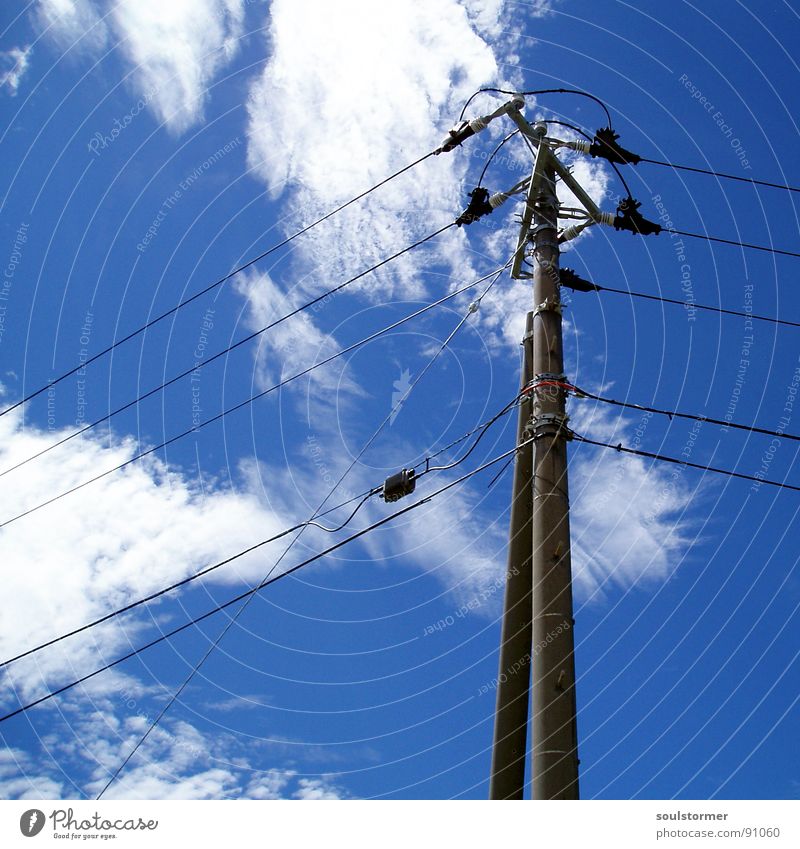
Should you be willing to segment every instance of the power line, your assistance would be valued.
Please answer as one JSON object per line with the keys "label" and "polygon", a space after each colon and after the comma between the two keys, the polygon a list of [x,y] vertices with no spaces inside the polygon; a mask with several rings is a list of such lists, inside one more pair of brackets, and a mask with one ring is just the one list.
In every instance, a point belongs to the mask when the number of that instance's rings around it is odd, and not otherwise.
{"label": "power line", "polygon": [[498,269],[463,288],[385,327],[297,373],[252,396],[172,437],[91,478],[76,485],[14,516],[0,524],[0,529],[97,481],[124,468],[153,453],[245,407],[259,399],[349,352],[356,349],[440,304],[498,272]]}
{"label": "power line", "polygon": [[626,447],[621,444],[615,445],[594,440],[572,433],[572,437],[579,442],[600,447],[613,449],[619,452],[667,462],[685,466],[703,471],[708,471],[731,477],[752,481],[794,491],[800,492],[800,486],[798,486],[724,469],[705,465],[698,464],[677,458]]}
{"label": "power line", "polygon": [[482,88],[473,93],[464,104],[458,120],[463,120],[465,112],[469,105],[476,96],[482,93],[493,93],[509,95],[520,95],[524,96],[556,93],[561,94],[572,94],[584,97],[592,100],[601,106],[605,113],[608,122],[608,126],[612,127],[612,121],[609,109],[603,101],[594,95],[580,89],[566,88],[556,88],[522,91],[520,92],[489,87],[491,88]]}
{"label": "power line", "polygon": [[488,168],[494,158],[508,141],[519,133],[519,129],[516,129],[504,137],[497,145],[487,159],[482,170],[478,181],[477,186],[481,187]]}
{"label": "power line", "polygon": [[402,168],[365,191],[354,197],[260,254],[244,263],[198,292],[129,333],[106,348],[17,401],[0,412],[0,417],[10,412],[41,394],[50,388],[111,352],[117,347],[134,338],[165,318],[175,313],[185,306],[218,287],[230,279],[294,240],[382,186],[433,156],[435,152],[431,151],[418,159]]}
{"label": "power line", "polygon": [[[261,582],[257,585],[189,620],[183,624],[95,670],[24,705],[0,717],[0,722],[6,721],[83,683],[189,628],[240,601],[254,595],[263,589],[296,572],[305,566],[328,555],[334,551],[409,512],[431,501],[446,491],[456,486],[511,455],[532,441],[528,440],[499,455],[430,494],[357,532],[299,563],[276,576]],[[247,552],[242,552],[229,559],[235,559]]]}
{"label": "power line", "polygon": [[[106,622],[184,586],[226,565],[235,560],[308,525],[314,526],[328,533],[334,533],[340,531],[349,524],[368,499],[382,490],[379,485],[324,511],[320,516],[328,515],[356,501],[359,503],[345,521],[334,528],[329,528],[311,520],[297,524],[261,541],[231,557],[220,561],[135,601],[129,603],[77,628],[62,634],[23,652],[0,663],[0,668],[6,667],[24,658],[62,641]],[[418,479],[429,473],[450,469],[464,462],[473,451],[482,437],[493,424],[512,409],[519,398],[515,398],[498,413],[427,457],[414,465],[414,469],[425,467],[416,477]],[[468,451],[455,461],[445,466],[431,467],[430,461],[480,431],[480,434]]]}
{"label": "power line", "polygon": [[357,507],[344,522],[335,528],[327,528],[315,522],[308,521],[286,529],[271,537],[261,541],[231,557],[219,561],[181,580],[110,612],[92,621],[40,644],[4,661],[0,662],[0,668],[6,667],[24,658],[62,641],[106,622],[192,582],[226,565],[235,560],[285,536],[301,528],[303,524],[311,524],[329,533],[334,533],[344,528],[353,518],[369,497],[379,492],[381,488],[375,488],[329,509],[323,515],[333,512],[357,500],[359,501]]}
{"label": "power line", "polygon": [[725,308],[678,300],[625,289],[620,289],[592,283],[591,291],[606,292],[624,295],[634,298],[638,298],[681,306],[685,309],[696,309],[762,321],[792,327],[800,327],[800,322],[795,322],[790,320],[733,310]]}
{"label": "power line", "polygon": [[663,232],[709,241],[771,253],[781,255],[795,257],[800,257],[800,253],[776,248],[733,240],[712,236],[683,231],[671,228],[665,228]]}
{"label": "power line", "polygon": [[787,190],[793,192],[800,192],[800,188],[785,184],[776,183],[753,178],[749,178],[722,172],[701,168],[676,164],[664,161],[641,157],[639,161],[642,162],[667,167],[674,169],[704,174],[717,177],[763,186]]}
{"label": "power line", "polygon": [[[350,463],[308,520],[313,521],[336,490],[413,390],[444,351],[455,336],[468,320],[471,314],[477,310],[483,298],[493,287],[502,272],[512,261],[513,255],[501,269],[500,269],[477,299],[469,307],[448,336],[414,379],[358,453],[353,457]],[[113,783],[182,693],[231,628],[248,607],[254,595],[247,596],[179,686],[173,693],[125,758],[113,773],[96,798],[98,801]],[[308,525],[304,524],[276,561],[267,572],[262,582],[267,581],[302,535]]]}
{"label": "power line", "polygon": [[[336,287],[277,319],[224,349],[204,359],[192,366],[132,400],[26,458],[0,472],[1,477],[42,456],[52,450],[62,445],[96,427],[178,381],[268,331],[289,318],[307,309],[381,266],[386,264],[404,253],[409,251],[442,232],[441,230],[423,240],[384,260]],[[485,280],[495,272],[489,274],[448,295],[444,298],[409,317],[414,317],[431,308],[438,305]],[[210,422],[203,422],[194,427],[198,430]],[[279,388],[280,384],[267,391]],[[182,436],[192,432],[188,430]],[[221,415],[227,415],[228,410]],[[163,444],[154,450],[164,446]]]}
{"label": "power line", "polygon": [[800,436],[794,434],[767,429],[752,425],[748,425],[697,414],[693,414],[672,410],[667,410],[599,396],[571,384],[563,384],[564,388],[568,388],[577,398],[584,397],[613,406],[662,415],[672,418],[682,418],[739,430],[800,442]]}

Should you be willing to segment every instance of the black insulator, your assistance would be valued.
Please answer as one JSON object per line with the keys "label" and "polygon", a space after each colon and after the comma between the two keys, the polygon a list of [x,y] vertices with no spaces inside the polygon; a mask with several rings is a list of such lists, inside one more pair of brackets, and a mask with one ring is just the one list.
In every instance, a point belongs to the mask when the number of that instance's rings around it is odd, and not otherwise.
{"label": "black insulator", "polygon": [[493,208],[489,202],[489,191],[485,188],[481,187],[477,187],[469,193],[471,199],[467,207],[457,219],[455,223],[460,227],[463,224],[469,224],[492,212]]}
{"label": "black insulator", "polygon": [[597,291],[599,287],[595,284],[578,276],[572,269],[564,268],[559,270],[559,280],[560,284],[574,291],[580,291],[584,292]]}
{"label": "black insulator", "polygon": [[382,497],[387,502],[394,502],[414,492],[416,484],[416,475],[414,469],[403,469],[403,470],[387,478],[384,483]]}
{"label": "black insulator", "polygon": [[638,210],[641,204],[632,198],[628,198],[622,200],[618,206],[617,214],[612,225],[618,230],[627,230],[635,234],[644,235],[656,234],[660,233],[662,229],[660,225],[644,218]]}
{"label": "black insulator", "polygon": [[641,159],[639,155],[633,153],[620,146],[617,142],[619,135],[610,128],[597,129],[594,140],[589,149],[589,153],[594,157],[600,157],[616,164],[638,164]]}

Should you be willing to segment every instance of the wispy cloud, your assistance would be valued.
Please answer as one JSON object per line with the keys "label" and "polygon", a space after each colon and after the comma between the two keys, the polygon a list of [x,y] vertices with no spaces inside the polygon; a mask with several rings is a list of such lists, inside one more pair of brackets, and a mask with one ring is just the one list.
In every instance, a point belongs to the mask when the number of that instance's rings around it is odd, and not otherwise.
{"label": "wispy cloud", "polygon": [[[5,590],[14,601],[0,619],[0,657],[5,659],[171,583],[279,531],[293,522],[262,503],[244,478],[240,492],[218,484],[208,475],[202,488],[196,478],[150,458],[133,465],[2,529]],[[26,699],[113,658],[148,626],[157,625],[164,608],[156,603],[136,617],[122,618],[5,669],[1,683],[5,702],[12,703],[10,692]],[[3,505],[3,520],[85,480],[91,473],[110,468],[130,458],[139,448],[133,439],[112,437],[75,440],[0,479],[0,501]],[[22,426],[13,413],[0,418],[0,468],[5,469],[65,435]],[[264,569],[263,558],[273,551],[268,547],[259,551],[262,559],[244,557],[205,580],[247,581]],[[111,674],[92,685],[96,692],[119,685]]]}
{"label": "wispy cloud", "polygon": [[[188,721],[166,717],[151,733],[146,743],[104,795],[105,799],[217,799],[344,798],[349,794],[337,784],[335,775],[301,772],[296,763],[303,757],[303,746],[294,746],[293,766],[285,768],[276,765],[276,755],[269,741],[243,740],[228,732],[204,733]],[[32,753],[9,747],[0,753],[0,797],[7,799],[68,799],[93,797],[100,791],[149,726],[153,718],[143,712],[131,712],[120,699],[97,698],[88,709],[85,699],[65,698],[60,719],[69,723],[69,733],[50,732],[39,737],[38,751]]]}
{"label": "wispy cloud", "polygon": [[167,4],[156,0],[125,0],[93,4],[85,0],[39,0],[38,15],[42,27],[64,49],[95,52],[110,45],[117,45],[132,68],[132,83],[154,113],[172,131],[178,133],[202,120],[209,86],[218,73],[237,53],[243,28],[245,0],[171,0]]}
{"label": "wispy cloud", "polygon": [[[251,87],[249,99],[249,160],[274,196],[284,197],[289,222],[306,222],[375,183],[435,147],[455,120],[465,98],[482,84],[499,76],[497,59],[485,33],[499,26],[503,12],[500,3],[470,3],[470,12],[455,0],[401,1],[388,7],[351,0],[327,5],[279,0],[272,4],[269,33],[271,56],[260,78]],[[465,204],[459,183],[468,165],[462,155],[439,156],[388,185],[362,203],[335,217],[323,231],[311,233],[301,249],[304,261],[324,255],[327,268],[337,276],[366,266],[454,218]],[[416,260],[406,259],[381,276],[380,295],[419,294],[424,288]],[[431,252],[420,252],[421,262],[441,261],[467,274],[464,261],[465,233],[460,231],[448,233]]]}
{"label": "wispy cloud", "polygon": [[[573,569],[578,587],[584,598],[603,598],[606,591],[613,587],[626,589],[636,585],[646,588],[669,577],[679,565],[688,551],[697,522],[691,506],[696,493],[680,473],[680,467],[659,466],[638,457],[615,455],[608,450],[574,444],[571,453],[571,520],[573,539]],[[628,445],[646,437],[647,422],[626,416],[616,416],[598,407],[572,404],[571,425],[577,433],[612,444],[622,443]]]}
{"label": "wispy cloud", "polygon": [[[277,325],[261,336],[255,354],[257,365],[257,385],[263,390],[329,357],[343,347],[331,333],[327,333],[318,326],[313,307]],[[285,292],[267,273],[245,273],[238,277],[235,284],[236,291],[247,300],[246,327],[256,332],[320,294],[317,290],[306,291],[301,286]],[[293,386],[307,388],[309,383],[316,389],[339,395],[364,395],[357,384],[347,373],[342,371],[344,360],[339,360],[314,371]]]}
{"label": "wispy cloud", "polygon": [[7,51],[0,52],[0,88],[5,88],[12,97],[16,96],[21,81],[29,65],[29,60],[32,50],[31,46],[14,47]]}

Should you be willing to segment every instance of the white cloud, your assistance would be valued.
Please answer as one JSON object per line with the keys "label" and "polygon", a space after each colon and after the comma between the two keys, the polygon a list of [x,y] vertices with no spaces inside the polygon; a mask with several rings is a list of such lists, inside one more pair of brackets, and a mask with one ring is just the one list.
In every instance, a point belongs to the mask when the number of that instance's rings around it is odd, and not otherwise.
{"label": "white cloud", "polygon": [[78,49],[98,49],[104,45],[108,36],[108,30],[105,22],[98,13],[95,5],[89,0],[39,0],[37,14],[42,29],[63,48],[70,48],[77,42]]}
{"label": "white cloud", "polygon": [[[159,461],[149,457],[3,528],[0,535],[6,572],[6,594],[16,602],[7,606],[0,622],[0,657],[7,658],[169,584],[283,529],[294,522],[265,507],[251,491],[236,492],[205,479],[203,488],[189,476],[167,468]],[[76,439],[0,479],[0,501],[4,506],[4,520],[98,473],[130,458],[138,449],[133,439],[86,439]],[[124,617],[48,649],[5,670],[3,684],[7,700],[10,687],[25,699],[111,659],[135,642],[146,622],[152,626],[164,612],[157,603],[133,620]],[[57,440],[63,433],[21,428],[13,413],[0,418],[0,468],[5,469]],[[265,558],[276,550],[277,543],[215,572],[206,580],[229,581],[252,580],[263,575]],[[120,680],[112,674],[95,679],[94,693],[120,687]]]}
{"label": "white cloud", "polygon": [[[326,333],[315,324],[313,307],[275,326],[260,336],[256,354],[258,387],[263,390],[327,358],[343,347],[332,334]],[[237,292],[247,299],[246,327],[252,331],[258,331],[322,293],[316,289],[305,290],[300,286],[286,292],[265,273],[243,273],[236,278],[235,287]],[[292,386],[307,388],[309,381],[315,390],[341,394],[364,395],[356,383],[342,369],[343,360],[334,360],[331,364],[315,370]]]}
{"label": "white cloud", "polygon": [[325,778],[319,779],[300,779],[298,788],[293,794],[294,798],[310,800],[337,800],[346,798],[346,795],[342,793],[341,789],[330,783],[330,779]]}
{"label": "white cloud", "polygon": [[[608,449],[572,444],[570,474],[573,570],[578,588],[585,597],[602,597],[610,585],[628,589],[635,584],[646,586],[668,578],[683,560],[691,542],[691,527],[697,524],[689,512],[694,494],[688,480],[683,480],[683,467],[659,465],[631,455],[616,455]],[[648,419],[637,420],[624,416],[616,416],[587,402],[576,401],[570,406],[571,426],[578,434],[612,444],[637,445],[646,438]]]}
{"label": "white cloud", "polygon": [[[464,99],[483,83],[497,79],[499,67],[491,46],[473,27],[491,29],[499,24],[502,7],[499,3],[472,4],[472,18],[456,0],[403,0],[388,6],[356,0],[327,4],[278,0],[272,5],[270,30],[271,58],[249,94],[249,160],[276,197],[285,192],[291,228],[299,221],[305,223],[375,183],[437,145],[456,120]],[[325,267],[334,277],[360,270],[453,219],[466,204],[459,184],[468,164],[465,154],[441,155],[397,179],[305,237],[301,251],[305,261],[324,256]],[[470,276],[464,232],[448,232],[435,247],[414,257],[421,263],[444,262],[463,275]],[[416,261],[406,259],[392,264],[375,288],[382,298],[397,292],[419,294],[425,287]]]}
{"label": "white cloud", "polygon": [[180,132],[202,119],[208,86],[222,67],[236,54],[244,16],[244,0],[170,0],[167,4],[160,0],[131,0],[117,4],[113,13],[114,28],[131,63],[135,66],[138,85],[143,92],[156,92],[152,104],[158,117],[173,131]]}
{"label": "white cloud", "polygon": [[158,119],[174,132],[181,132],[202,119],[208,87],[221,69],[236,55],[244,21],[245,0],[172,0],[166,3],[155,0],[124,0],[93,5],[86,0],[39,0],[39,18],[44,28],[63,47],[86,49],[95,52],[112,41],[117,43],[133,68],[133,82]]}
{"label": "white cloud", "polygon": [[12,97],[16,95],[22,78],[26,72],[32,50],[32,46],[25,46],[24,48],[14,47],[7,51],[0,52],[0,65],[3,69],[0,73],[0,88],[6,87]]}
{"label": "white cloud", "polygon": [[[284,769],[267,764],[274,760],[273,746],[265,742],[244,741],[228,733],[205,734],[189,722],[166,717],[151,733],[148,739],[104,795],[104,799],[215,799],[236,798],[259,799],[302,798],[335,799],[349,796],[330,775],[299,774],[296,768]],[[141,713],[132,714],[123,702],[101,697],[89,711],[84,703],[68,697],[63,707],[63,719],[69,726],[41,736],[35,753],[8,748],[0,752],[0,797],[6,799],[66,799],[97,795],[150,725],[151,718]],[[295,755],[302,755],[301,747],[295,747]]]}

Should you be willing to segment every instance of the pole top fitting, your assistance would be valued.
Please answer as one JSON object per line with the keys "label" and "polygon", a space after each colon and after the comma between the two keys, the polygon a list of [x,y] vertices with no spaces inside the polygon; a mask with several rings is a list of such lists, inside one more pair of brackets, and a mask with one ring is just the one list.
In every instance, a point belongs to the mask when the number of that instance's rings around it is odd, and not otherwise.
{"label": "pole top fitting", "polygon": [[537,121],[533,127],[534,132],[540,137],[543,138],[547,133],[547,124],[542,121]]}

